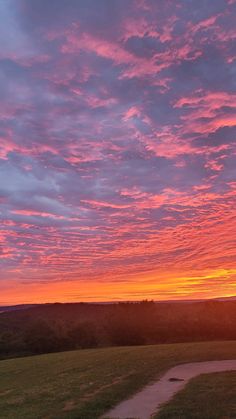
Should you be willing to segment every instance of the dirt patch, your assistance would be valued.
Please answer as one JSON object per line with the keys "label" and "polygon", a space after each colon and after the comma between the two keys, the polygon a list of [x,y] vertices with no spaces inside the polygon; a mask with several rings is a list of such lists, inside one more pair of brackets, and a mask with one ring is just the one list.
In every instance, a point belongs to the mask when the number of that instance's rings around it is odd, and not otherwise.
{"label": "dirt patch", "polygon": [[68,400],[65,404],[65,405],[62,410],[65,411],[70,411],[74,409],[75,408],[75,404],[74,400]]}
{"label": "dirt patch", "polygon": [[3,397],[9,394],[14,390],[10,389],[8,390],[6,390],[2,392],[0,392],[0,397]]}
{"label": "dirt patch", "polygon": [[109,384],[104,384],[104,385],[99,387],[93,391],[89,393],[88,393],[81,398],[81,400],[86,401],[90,400],[90,399],[108,388],[109,388],[112,386],[120,383],[130,375],[125,375],[127,376],[123,376],[115,378],[113,381],[108,383]]}

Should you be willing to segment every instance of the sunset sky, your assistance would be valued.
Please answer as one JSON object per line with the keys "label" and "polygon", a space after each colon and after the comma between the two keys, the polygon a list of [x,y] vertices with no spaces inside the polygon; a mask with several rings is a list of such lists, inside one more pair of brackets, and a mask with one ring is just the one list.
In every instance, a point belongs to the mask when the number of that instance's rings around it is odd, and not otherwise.
{"label": "sunset sky", "polygon": [[0,305],[7,304],[61,301],[100,301],[153,299],[158,300],[207,298],[236,295],[236,198],[236,30],[236,0],[0,0],[0,255]]}

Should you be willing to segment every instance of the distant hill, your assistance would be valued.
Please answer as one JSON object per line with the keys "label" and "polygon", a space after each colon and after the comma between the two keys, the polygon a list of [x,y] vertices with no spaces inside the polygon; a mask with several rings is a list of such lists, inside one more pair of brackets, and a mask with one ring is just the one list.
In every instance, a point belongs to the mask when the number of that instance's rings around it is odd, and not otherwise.
{"label": "distant hill", "polygon": [[[38,304],[22,304],[20,305],[16,305],[4,306],[0,306],[0,313],[6,312],[19,310],[23,310],[28,308],[32,308],[33,307],[38,306]],[[45,304],[41,304],[42,307]]]}
{"label": "distant hill", "polygon": [[[75,303],[53,303],[31,304],[22,304],[18,305],[0,306],[0,313],[11,311],[22,310],[35,307],[42,307],[57,304],[89,304],[93,304],[97,305],[98,304],[105,305],[110,304],[108,305],[114,304],[123,303],[119,301],[116,302],[106,302],[84,303],[79,302]],[[158,303],[162,304],[165,303],[171,304],[169,303],[180,303],[185,304],[202,302],[211,301],[236,301],[236,296],[231,296],[229,297],[219,297],[212,299],[201,299],[179,300],[167,300],[161,301],[157,300],[153,302]],[[133,302],[127,301],[123,302],[126,303],[131,303]],[[138,303],[140,301],[134,301],[134,303]]]}
{"label": "distant hill", "polygon": [[2,312],[0,316],[0,357],[4,357],[31,354],[53,352],[82,348],[88,348],[110,346],[137,345],[218,340],[236,340],[236,299],[228,299],[223,301],[213,300],[196,302],[161,302],[145,301],[133,303],[94,304],[86,303],[60,303],[29,306],[25,305]]}
{"label": "distant hill", "polygon": [[221,301],[236,301],[236,296],[231,296],[229,297],[219,297],[214,299],[214,300]]}

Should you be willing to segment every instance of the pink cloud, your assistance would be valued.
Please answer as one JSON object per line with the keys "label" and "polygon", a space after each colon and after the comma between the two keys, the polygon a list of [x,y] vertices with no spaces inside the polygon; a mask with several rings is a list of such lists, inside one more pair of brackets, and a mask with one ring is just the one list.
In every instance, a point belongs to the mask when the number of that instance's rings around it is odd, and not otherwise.
{"label": "pink cloud", "polygon": [[38,211],[32,210],[23,210],[17,209],[19,210],[12,210],[11,213],[13,214],[27,216],[31,217],[32,216],[45,217],[49,217],[60,220],[64,220],[68,218],[64,216],[52,213]]}
{"label": "pink cloud", "polygon": [[123,118],[124,121],[129,121],[127,120],[131,119],[136,116],[141,117],[141,112],[137,106],[133,106],[127,110]]}

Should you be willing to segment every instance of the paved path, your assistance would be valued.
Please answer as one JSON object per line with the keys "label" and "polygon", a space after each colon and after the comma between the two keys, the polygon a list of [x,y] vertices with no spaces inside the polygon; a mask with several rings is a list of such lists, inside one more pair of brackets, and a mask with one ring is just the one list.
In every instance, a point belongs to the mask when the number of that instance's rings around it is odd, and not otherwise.
{"label": "paved path", "polygon": [[168,401],[180,390],[185,386],[190,379],[201,374],[205,374],[217,372],[236,370],[236,360],[224,360],[222,361],[213,361],[182,364],[172,368],[165,373],[159,381],[147,386],[141,391],[129,399],[121,403],[103,416],[103,418],[116,419],[150,419],[153,414],[158,412],[158,408],[164,403]]}

